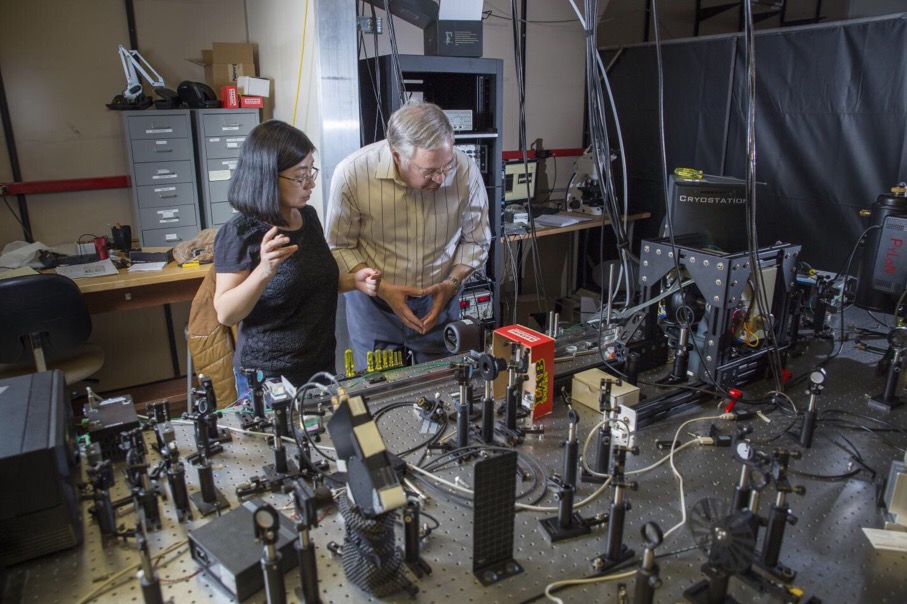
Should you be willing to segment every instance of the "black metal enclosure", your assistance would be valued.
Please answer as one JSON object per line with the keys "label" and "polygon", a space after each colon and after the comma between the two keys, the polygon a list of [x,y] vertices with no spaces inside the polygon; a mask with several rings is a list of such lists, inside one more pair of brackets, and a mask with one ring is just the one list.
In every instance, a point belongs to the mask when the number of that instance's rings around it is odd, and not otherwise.
{"label": "black metal enclosure", "polygon": [[[724,389],[741,385],[763,376],[767,355],[775,351],[782,352],[790,346],[792,299],[796,288],[795,273],[801,246],[781,243],[760,249],[755,254],[765,287],[771,320],[764,328],[772,330],[773,338],[764,338],[760,347],[736,346],[732,319],[736,311],[748,312],[750,306],[756,304],[751,293],[754,268],[748,251],[728,254],[700,248],[704,237],[700,235],[676,236],[673,249],[670,239],[644,240],[641,245],[640,283],[644,300],[649,300],[661,293],[665,278],[678,267],[694,282],[691,288],[698,292],[705,304],[703,317],[691,327],[693,344],[690,354],[689,368],[694,377]],[[656,321],[649,321],[649,327]]]}

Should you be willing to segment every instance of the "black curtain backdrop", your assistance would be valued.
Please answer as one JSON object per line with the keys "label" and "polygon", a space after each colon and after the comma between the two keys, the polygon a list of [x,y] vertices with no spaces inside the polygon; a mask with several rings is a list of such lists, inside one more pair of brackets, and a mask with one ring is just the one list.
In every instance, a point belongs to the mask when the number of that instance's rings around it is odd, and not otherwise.
{"label": "black curtain backdrop", "polygon": [[[868,222],[858,214],[896,184],[907,179],[907,14],[874,20],[855,21],[759,33],[755,37],[756,71],[756,178],[758,182],[756,211],[760,248],[778,241],[804,245],[801,259],[825,271],[841,270],[850,251]],[[677,167],[699,168],[705,173],[746,178],[746,68],[743,36],[673,41],[663,44],[666,147],[668,173]],[[629,179],[628,188],[631,211],[651,210],[653,218],[637,225],[637,239],[656,237],[665,212],[658,138],[656,47],[650,44],[602,52],[605,64],[613,60],[609,74],[624,138]]]}

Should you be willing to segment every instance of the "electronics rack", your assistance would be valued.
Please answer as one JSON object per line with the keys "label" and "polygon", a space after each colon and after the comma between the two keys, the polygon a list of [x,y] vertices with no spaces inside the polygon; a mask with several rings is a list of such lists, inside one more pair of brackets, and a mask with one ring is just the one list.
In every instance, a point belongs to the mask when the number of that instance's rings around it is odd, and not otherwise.
{"label": "electronics rack", "polygon": [[487,328],[494,326],[495,316],[495,304],[496,304],[494,283],[486,278],[473,274],[466,282],[460,295],[460,319],[472,319]]}

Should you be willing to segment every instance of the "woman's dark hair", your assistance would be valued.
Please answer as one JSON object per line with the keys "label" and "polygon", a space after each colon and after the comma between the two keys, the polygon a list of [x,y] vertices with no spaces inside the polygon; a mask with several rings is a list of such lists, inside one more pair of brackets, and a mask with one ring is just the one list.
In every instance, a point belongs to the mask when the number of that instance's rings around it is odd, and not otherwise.
{"label": "woman's dark hair", "polygon": [[311,141],[301,130],[279,120],[269,120],[255,127],[243,143],[236,168],[231,178],[228,199],[232,207],[243,214],[272,225],[287,226],[280,213],[278,178],[279,173],[297,165],[316,149]]}

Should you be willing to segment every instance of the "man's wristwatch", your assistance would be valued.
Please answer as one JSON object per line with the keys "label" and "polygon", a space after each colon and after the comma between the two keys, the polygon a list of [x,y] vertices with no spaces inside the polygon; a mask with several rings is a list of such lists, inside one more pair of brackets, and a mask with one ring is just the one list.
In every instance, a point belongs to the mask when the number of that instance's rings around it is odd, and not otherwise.
{"label": "man's wristwatch", "polygon": [[450,281],[454,284],[456,289],[460,289],[459,288],[462,282],[459,278],[453,275],[449,275],[446,280]]}

